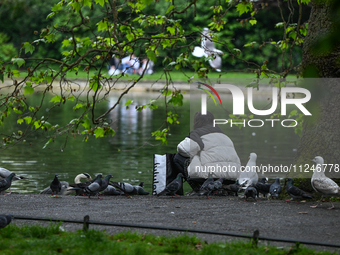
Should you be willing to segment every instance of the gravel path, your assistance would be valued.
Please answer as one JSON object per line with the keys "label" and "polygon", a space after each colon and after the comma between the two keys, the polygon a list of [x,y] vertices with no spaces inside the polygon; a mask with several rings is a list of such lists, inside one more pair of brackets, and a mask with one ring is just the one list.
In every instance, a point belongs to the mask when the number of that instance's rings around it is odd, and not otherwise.
{"label": "gravel path", "polygon": [[[89,215],[91,220],[111,222],[158,225],[186,228],[236,232],[244,234],[252,234],[254,230],[259,229],[260,235],[273,237],[316,241],[320,242],[339,243],[340,239],[340,203],[334,203],[336,209],[328,210],[329,202],[322,203],[319,208],[314,209],[309,207],[315,202],[298,203],[275,200],[261,200],[257,202],[246,202],[235,197],[213,197],[209,199],[202,197],[182,197],[178,198],[145,196],[136,196],[130,199],[124,196],[112,197],[104,197],[100,199],[83,197],[67,196],[53,198],[47,195],[30,194],[26,195],[13,194],[5,196],[0,195],[0,213],[27,216],[82,220],[85,215]],[[141,229],[131,229],[134,231],[152,233],[159,235],[178,235],[178,232]],[[236,239],[221,236],[197,234],[197,236],[209,242],[230,239]],[[110,233],[114,233],[128,230],[127,228],[90,225],[90,228],[105,229]],[[64,229],[72,231],[82,229],[82,224],[63,223]],[[36,223],[36,221],[13,220],[16,225]],[[281,243],[280,245],[290,245]]]}

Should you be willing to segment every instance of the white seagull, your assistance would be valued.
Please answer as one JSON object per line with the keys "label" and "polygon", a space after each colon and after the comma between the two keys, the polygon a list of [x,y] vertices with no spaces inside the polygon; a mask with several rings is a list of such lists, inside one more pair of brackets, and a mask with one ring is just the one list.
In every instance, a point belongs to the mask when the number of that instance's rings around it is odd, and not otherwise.
{"label": "white seagull", "polygon": [[197,57],[208,57],[212,56],[214,58],[213,59],[209,61],[210,66],[216,70],[216,71],[221,72],[222,62],[222,58],[218,55],[223,55],[222,51],[215,48],[214,43],[211,39],[212,35],[208,28],[204,28],[202,33],[201,46],[201,47],[196,46],[193,51],[192,54]]}
{"label": "white seagull", "polygon": [[239,178],[237,179],[239,184],[242,186],[242,189],[246,189],[249,186],[253,184],[255,185],[258,181],[258,175],[256,170],[256,164],[257,154],[255,153],[250,153],[249,160],[244,170],[240,174]]}
{"label": "white seagull", "polygon": [[[317,156],[311,161],[316,163],[316,168],[315,166],[314,172],[311,179],[311,184],[314,190],[322,195],[320,200],[317,204],[316,206],[311,206],[312,208],[316,208],[322,200],[324,196],[325,197],[340,196],[340,187],[331,179],[325,176],[323,163],[324,165],[324,160],[321,156]],[[332,207],[328,208],[329,209],[333,209],[334,207],[333,203],[330,201]]]}

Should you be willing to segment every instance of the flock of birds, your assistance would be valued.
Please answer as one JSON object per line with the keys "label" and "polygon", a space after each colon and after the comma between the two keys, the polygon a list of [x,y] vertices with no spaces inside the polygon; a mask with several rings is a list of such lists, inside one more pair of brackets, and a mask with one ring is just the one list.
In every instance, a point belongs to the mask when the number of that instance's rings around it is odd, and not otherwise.
{"label": "flock of birds", "polygon": [[[261,193],[266,199],[268,194],[270,194],[272,198],[278,198],[282,191],[282,187],[280,183],[280,178],[276,178],[275,182],[271,184],[267,184],[268,178],[262,178],[258,181],[258,176],[256,170],[256,162],[257,156],[255,153],[251,153],[245,170],[240,175],[235,184],[223,185],[224,178],[216,180],[213,179],[212,174],[209,174],[208,178],[194,195],[205,196],[209,199],[209,195],[215,192],[224,191],[229,194],[231,193],[238,196],[238,192],[243,191],[245,200],[251,198],[255,200],[260,197]],[[316,208],[325,196],[326,197],[340,196],[340,187],[331,179],[325,176],[324,168],[323,167],[324,161],[322,157],[318,156],[311,160],[317,165],[311,179],[311,185],[316,192],[321,194],[321,198],[317,205],[310,207]],[[313,195],[293,185],[293,178],[287,178],[286,189],[292,200],[297,199],[314,199]],[[182,189],[183,182],[182,181],[183,175],[180,173],[177,178],[167,185],[164,191],[160,192],[157,196],[164,195],[176,196],[177,191]],[[328,209],[334,209],[334,204],[330,201],[332,206]]]}
{"label": "flock of birds", "polygon": [[[125,195],[129,196],[134,195],[147,195],[150,193],[143,189],[144,182],[142,182],[138,185],[133,185],[129,183],[123,182],[114,182],[109,180],[113,177],[110,174],[103,178],[102,174],[98,174],[93,180],[88,173],[81,173],[75,177],[75,184],[70,184],[65,181],[59,181],[57,173],[54,177],[50,185],[40,192],[40,194],[49,194],[55,197],[58,197],[58,195],[81,195],[90,197],[92,196],[96,196],[99,198],[100,195]],[[0,193],[8,189],[10,192],[5,194],[6,195],[11,194],[10,187],[11,187],[12,181],[16,180],[27,179],[27,178],[15,174],[4,168],[0,168]],[[82,178],[86,180],[85,182],[81,182]]]}
{"label": "flock of birds", "polygon": [[[64,181],[59,181],[57,174],[49,186],[39,193],[42,194],[50,194],[55,197],[59,195],[81,195],[90,197],[104,195],[147,195],[150,193],[143,189],[143,181],[138,185],[134,185],[124,182],[114,182],[109,180],[113,177],[110,174],[103,178],[102,174],[98,174],[93,180],[88,173],[83,173],[76,176],[74,185]],[[209,197],[212,193],[224,192],[238,196],[238,192],[244,192],[244,198],[247,200],[251,198],[255,200],[260,197],[261,193],[266,199],[269,193],[272,198],[278,198],[282,191],[282,187],[280,183],[280,178],[276,178],[275,182],[271,184],[267,184],[268,178],[262,178],[259,181],[256,169],[256,162],[257,156],[255,153],[251,153],[246,167],[234,184],[223,185],[224,178],[214,180],[211,173],[202,185],[196,195]],[[325,176],[324,167],[324,161],[322,157],[318,156],[312,160],[317,166],[314,168],[320,170],[314,172],[310,182],[315,191],[321,194],[321,200],[313,208],[317,207],[324,197],[340,196],[340,187],[331,179]],[[25,179],[25,177],[17,175],[4,168],[0,168],[0,194],[11,187],[12,181],[17,180]],[[291,200],[296,199],[314,199],[313,195],[293,185],[293,178],[287,178],[286,191],[291,196]],[[184,175],[179,173],[175,179],[167,185],[164,191],[160,192],[157,196],[165,195],[170,196],[175,196],[178,191],[182,189]],[[332,206],[327,209],[332,209],[335,207],[330,200]],[[81,182],[82,178],[87,181]]]}

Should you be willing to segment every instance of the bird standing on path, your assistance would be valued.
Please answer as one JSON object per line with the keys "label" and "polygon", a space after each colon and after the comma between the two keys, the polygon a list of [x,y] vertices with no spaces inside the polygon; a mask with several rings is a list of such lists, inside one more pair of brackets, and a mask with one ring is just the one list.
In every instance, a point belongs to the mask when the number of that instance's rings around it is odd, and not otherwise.
{"label": "bird standing on path", "polygon": [[256,202],[256,197],[258,194],[256,193],[258,193],[255,187],[254,188],[254,184],[251,184],[253,185],[247,187],[244,193],[244,197],[247,202],[248,198],[253,198]]}
{"label": "bird standing on path", "polygon": [[[15,174],[16,173],[11,173],[9,176],[4,179],[0,181],[0,193],[1,195],[2,191],[4,191],[10,188],[12,183],[12,179],[14,178]],[[9,193],[5,194],[6,195],[7,195],[11,194],[11,190]]]}
{"label": "bird standing on path", "polygon": [[144,182],[142,182],[138,185],[133,185],[129,183],[121,182],[110,182],[114,187],[122,191],[126,196],[139,195],[147,195],[150,193],[143,189]]}
{"label": "bird standing on path", "polygon": [[258,181],[258,177],[256,165],[257,155],[256,153],[250,153],[249,159],[245,168],[240,174],[238,178],[238,181],[240,185],[244,187],[244,189],[253,184],[255,185]]}
{"label": "bird standing on path", "polygon": [[[101,188],[102,182],[102,174],[98,174],[94,180],[93,179],[92,183],[83,189],[84,194],[85,194],[90,198],[92,196],[97,195],[97,196],[99,199],[98,194]],[[73,189],[79,189],[77,187]]]}
{"label": "bird standing on path", "polygon": [[[324,196],[325,197],[340,196],[340,187],[331,179],[325,176],[324,169],[324,160],[321,156],[317,156],[311,161],[317,164],[316,165],[311,180],[311,184],[314,190],[322,195],[320,200],[319,201],[316,206],[311,206],[312,208],[316,208],[322,200]],[[331,205],[332,205],[329,209],[333,209],[334,207],[333,203],[330,201]]]}
{"label": "bird standing on path", "polygon": [[61,186],[62,186],[59,180],[58,181],[58,176],[56,173],[55,176],[53,180],[50,185],[50,189],[52,190],[52,196],[57,197],[58,194],[61,190]]}
{"label": "bird standing on path", "polygon": [[183,185],[182,181],[183,175],[182,173],[179,173],[175,179],[167,185],[163,191],[156,195],[159,196],[163,195],[172,196],[180,196],[176,194],[182,187]]}
{"label": "bird standing on path", "polygon": [[5,227],[10,224],[10,223],[14,217],[12,216],[14,215],[0,215],[0,229],[1,229]]}
{"label": "bird standing on path", "polygon": [[223,189],[227,191],[228,195],[231,193],[235,194],[235,196],[238,196],[238,191],[239,191],[241,187],[238,182],[238,180],[235,180],[237,181],[233,184],[225,185],[222,186]]}
{"label": "bird standing on path", "polygon": [[282,188],[280,184],[280,178],[276,178],[275,182],[270,186],[270,188],[269,192],[273,198],[274,198],[278,199],[280,194],[282,190]]}
{"label": "bird standing on path", "polygon": [[[286,189],[287,193],[291,196],[291,200],[292,200],[295,199],[313,199],[314,197],[313,195],[306,192],[293,185],[293,180],[292,178],[288,178],[287,180]],[[290,201],[290,200],[286,200],[286,201]]]}
{"label": "bird standing on path", "polygon": [[258,193],[258,198],[260,193],[266,198],[268,193],[269,193],[271,184],[266,184],[267,178],[264,177],[260,179],[260,181],[255,184],[255,188],[257,189]]}
{"label": "bird standing on path", "polygon": [[217,190],[222,188],[222,184],[224,179],[223,178],[217,179],[219,180],[214,181],[212,177],[210,176],[201,187],[200,191],[199,191],[198,195],[203,196],[201,195],[206,195],[208,199],[210,199],[209,195],[214,191],[218,191]]}

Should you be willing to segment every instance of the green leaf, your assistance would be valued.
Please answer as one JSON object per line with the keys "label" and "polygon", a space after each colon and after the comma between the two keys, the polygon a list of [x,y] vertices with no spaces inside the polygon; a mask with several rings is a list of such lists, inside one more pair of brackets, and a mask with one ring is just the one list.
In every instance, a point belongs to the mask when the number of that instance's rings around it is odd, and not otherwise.
{"label": "green leaf", "polygon": [[98,31],[107,31],[109,29],[108,26],[108,22],[105,20],[101,20],[101,21],[97,23],[98,29]]}
{"label": "green leaf", "polygon": [[25,42],[22,47],[24,50],[25,48],[25,53],[26,55],[29,51],[32,55],[35,49],[35,47],[28,42]]}
{"label": "green leaf", "polygon": [[28,95],[26,94],[30,95],[34,92],[34,88],[32,87],[30,82],[27,82],[25,87],[24,88],[24,95]]}
{"label": "green leaf", "polygon": [[170,35],[175,35],[175,28],[173,27],[167,27],[167,31],[168,31],[172,34]]}
{"label": "green leaf", "polygon": [[50,138],[45,144],[43,147],[44,150],[53,140],[53,138]]}
{"label": "green leaf", "polygon": [[13,64],[17,64],[19,68],[24,64],[25,64],[25,60],[21,58],[12,58],[12,60]]}
{"label": "green leaf", "polygon": [[22,119],[18,119],[17,122],[19,124],[21,124],[25,121]]}
{"label": "green leaf", "polygon": [[237,4],[236,8],[239,13],[240,17],[243,13],[246,13],[252,10],[252,3],[242,2],[238,4]]}
{"label": "green leaf", "polygon": [[17,70],[12,70],[12,73],[14,77],[19,77],[20,76],[20,72]]}
{"label": "green leaf", "polygon": [[152,61],[155,63],[157,59],[157,57],[154,51],[148,50],[150,51],[145,52],[147,53],[147,57]]}
{"label": "green leaf", "polygon": [[166,14],[170,12],[170,11],[174,9],[174,7],[176,6],[172,5],[167,9]]}
{"label": "green leaf", "polygon": [[257,24],[257,20],[251,20],[248,22],[252,25],[253,25]]}
{"label": "green leaf", "polygon": [[87,117],[87,120],[86,118],[82,124],[85,129],[88,130],[91,128],[91,122]]}
{"label": "green leaf", "polygon": [[62,100],[60,95],[57,95],[53,97],[50,101],[50,102],[55,103],[60,103],[61,101]]}
{"label": "green leaf", "polygon": [[96,138],[100,137],[104,137],[105,131],[103,128],[98,127],[94,132]]}
{"label": "green leaf", "polygon": [[75,99],[76,98],[72,95],[67,98],[69,101],[74,101]]}
{"label": "green leaf", "polygon": [[106,1],[107,3],[107,0],[95,0],[96,4],[99,4],[103,7]]}
{"label": "green leaf", "polygon": [[75,110],[79,108],[81,108],[85,105],[81,104],[78,103],[77,105],[72,108]]}
{"label": "green leaf", "polygon": [[26,124],[30,124],[32,121],[32,117],[28,116],[29,117],[25,117],[24,119],[26,123]]}

